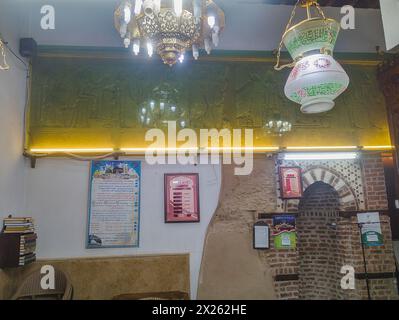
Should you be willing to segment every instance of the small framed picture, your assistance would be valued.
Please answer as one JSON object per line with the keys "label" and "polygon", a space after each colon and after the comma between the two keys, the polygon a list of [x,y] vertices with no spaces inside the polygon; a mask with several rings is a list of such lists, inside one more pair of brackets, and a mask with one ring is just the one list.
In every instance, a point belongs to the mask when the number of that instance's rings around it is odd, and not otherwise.
{"label": "small framed picture", "polygon": [[282,199],[298,199],[302,198],[303,194],[302,177],[302,171],[300,167],[279,167],[279,171],[280,189]]}
{"label": "small framed picture", "polygon": [[196,172],[191,174],[165,174],[164,178],[165,208],[165,223],[196,223],[200,222],[199,188],[199,176]]}

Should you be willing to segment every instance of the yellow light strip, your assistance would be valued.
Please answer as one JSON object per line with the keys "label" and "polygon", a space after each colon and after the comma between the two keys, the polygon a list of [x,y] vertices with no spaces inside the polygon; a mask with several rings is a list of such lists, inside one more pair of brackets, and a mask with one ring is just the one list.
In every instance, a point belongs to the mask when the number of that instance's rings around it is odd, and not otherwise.
{"label": "yellow light strip", "polygon": [[120,150],[123,152],[139,152],[156,151],[165,152],[170,151],[174,152],[185,151],[196,151],[200,152],[219,151],[227,152],[238,151],[278,151],[280,147],[207,147],[203,148],[191,147],[183,147],[179,148],[121,148]]}
{"label": "yellow light strip", "polygon": [[191,151],[198,151],[198,148],[196,147],[184,147],[180,148],[121,148],[120,151],[125,152],[149,152],[157,151],[160,152],[171,152],[186,151],[184,152]]}
{"label": "yellow light strip", "polygon": [[32,153],[40,153],[44,154],[49,153],[91,153],[114,152],[114,148],[34,148],[29,150]]}
{"label": "yellow light strip", "polygon": [[[115,152],[138,153],[152,152],[156,151],[161,152],[186,152],[190,151],[203,152],[217,151],[222,152],[246,151],[263,152],[279,151],[280,147],[263,146],[265,147],[207,147],[203,148],[191,147],[169,148],[122,148],[117,150],[112,148],[35,148],[29,149],[30,153],[42,154],[63,153],[110,153]],[[309,146],[289,147],[281,149],[281,151],[309,151],[354,150],[389,150],[393,150],[395,146],[385,145],[381,145],[377,146],[366,146],[362,147],[352,146]]]}
{"label": "yellow light strip", "polygon": [[394,146],[386,145],[383,145],[379,146],[364,146],[363,149],[366,150],[390,150],[394,149]]}
{"label": "yellow light strip", "polygon": [[279,147],[208,147],[204,149],[210,151],[276,151],[280,149]]}
{"label": "yellow light strip", "polygon": [[287,147],[286,150],[354,150],[360,148],[357,146],[301,146],[297,147]]}

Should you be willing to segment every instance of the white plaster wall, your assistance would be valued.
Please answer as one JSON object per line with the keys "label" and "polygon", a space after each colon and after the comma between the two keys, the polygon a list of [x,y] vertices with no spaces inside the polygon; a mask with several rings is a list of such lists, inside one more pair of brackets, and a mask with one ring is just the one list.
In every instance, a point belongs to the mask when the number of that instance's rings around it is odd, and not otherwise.
{"label": "white plaster wall", "polygon": [[396,260],[396,263],[399,268],[399,241],[393,241],[394,252]]}
{"label": "white plaster wall", "polygon": [[[18,216],[33,216],[36,221],[37,231],[39,235],[37,253],[39,259],[153,254],[190,253],[191,298],[196,298],[198,277],[202,254],[204,239],[208,225],[217,205],[221,179],[220,166],[148,166],[143,162],[142,180],[140,234],[140,248],[85,250],[87,219],[87,205],[89,181],[89,164],[85,162],[56,159],[43,159],[39,161],[36,169],[30,169],[29,164],[23,157],[23,131],[26,71],[22,64],[8,53],[8,61],[11,66],[11,71],[0,71],[0,219],[10,214]],[[163,204],[163,174],[169,172],[195,172],[200,174],[200,192],[201,220],[200,224],[165,224]],[[19,37],[29,36],[26,28],[29,21],[23,19],[25,12],[21,4],[29,5],[26,1],[0,0],[0,33],[9,44],[17,54]]]}
{"label": "white plaster wall", "polygon": [[384,0],[380,1],[382,17],[383,19],[384,33],[385,31],[386,45],[388,51],[394,48],[399,49],[399,31],[398,33],[399,25],[399,20],[397,19],[399,12],[399,0]]}
{"label": "white plaster wall", "polygon": [[[21,63],[6,50],[8,64],[12,67],[7,71],[0,70],[0,217],[10,214],[16,214],[24,211],[24,190],[23,186],[24,176],[23,139],[23,118],[25,102],[26,74],[26,69]],[[0,1],[0,33],[2,38],[9,43],[10,47],[16,52],[18,52],[18,43],[20,35],[20,30],[17,23],[18,21],[16,12],[12,8],[7,6],[7,1]]]}
{"label": "white plaster wall", "polygon": [[[39,159],[35,169],[27,168],[26,175],[27,204],[25,214],[33,216],[36,222],[38,237],[37,255],[39,259],[132,255],[180,253],[190,253],[190,260],[191,292],[192,298],[196,297],[198,278],[205,236],[208,225],[217,207],[221,181],[221,167],[217,165],[184,166],[176,165],[165,165],[151,166],[142,161],[142,170],[141,209],[140,224],[140,248],[112,249],[85,249],[87,221],[87,209],[89,181],[89,163],[73,160],[51,159]],[[200,183],[200,198],[201,222],[192,224],[164,224],[164,194],[163,189],[164,173],[175,173],[190,172],[199,173]]]}

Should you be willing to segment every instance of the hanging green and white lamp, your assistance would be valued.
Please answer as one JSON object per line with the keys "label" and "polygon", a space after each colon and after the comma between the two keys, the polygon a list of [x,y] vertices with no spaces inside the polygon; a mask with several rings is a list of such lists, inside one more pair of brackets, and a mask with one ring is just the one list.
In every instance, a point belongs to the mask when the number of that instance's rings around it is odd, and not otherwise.
{"label": "hanging green and white lamp", "polygon": [[[335,105],[334,100],[347,89],[349,82],[349,77],[341,66],[333,57],[333,51],[340,29],[340,25],[336,20],[332,19],[326,18],[320,6],[317,1],[307,0],[298,0],[292,13],[279,47],[275,69],[280,70],[286,67],[293,67],[285,86],[284,92],[288,99],[301,105],[301,112],[310,114],[326,112],[332,109]],[[291,27],[292,20],[294,19],[296,8],[300,5],[307,9],[307,19]],[[284,44],[294,61],[286,65],[280,66],[280,55],[283,44]],[[319,17],[311,17],[311,8],[316,8]]]}

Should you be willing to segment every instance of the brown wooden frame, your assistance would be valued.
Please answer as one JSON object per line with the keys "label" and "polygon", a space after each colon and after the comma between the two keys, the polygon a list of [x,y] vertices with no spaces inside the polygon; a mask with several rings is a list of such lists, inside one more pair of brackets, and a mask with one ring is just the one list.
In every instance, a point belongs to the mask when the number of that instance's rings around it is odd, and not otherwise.
{"label": "brown wooden frame", "polygon": [[[303,196],[303,192],[302,173],[302,168],[297,166],[283,167],[280,166],[278,170],[279,177],[280,191],[280,195],[281,199],[287,200],[294,199],[301,199]],[[293,169],[297,171],[298,175],[298,181],[300,192],[301,193],[297,195],[299,196],[288,196],[286,195],[286,191],[284,190],[283,177],[283,171],[286,169]]]}

